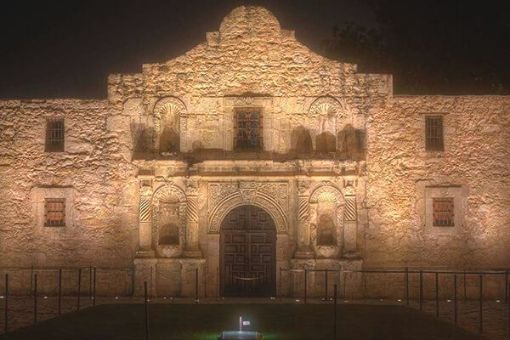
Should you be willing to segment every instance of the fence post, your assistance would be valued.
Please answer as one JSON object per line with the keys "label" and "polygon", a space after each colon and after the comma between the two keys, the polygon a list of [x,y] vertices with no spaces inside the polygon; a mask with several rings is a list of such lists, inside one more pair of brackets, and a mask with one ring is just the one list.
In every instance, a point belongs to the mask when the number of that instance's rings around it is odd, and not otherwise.
{"label": "fence post", "polygon": [[8,275],[6,272],[5,277],[5,296],[4,315],[5,320],[4,327],[4,332],[7,333],[8,331],[8,298],[9,294],[8,285],[9,282]]}
{"label": "fence post", "polygon": [[456,327],[458,323],[458,314],[457,295],[457,275],[455,272],[454,277],[454,323]]}
{"label": "fence post", "polygon": [[279,274],[278,289],[278,293],[277,291],[276,296],[279,296],[281,294],[282,278],[282,269],[280,265],[279,270]]}
{"label": "fence post", "polygon": [[468,299],[467,298],[467,285],[466,272],[464,269],[463,278],[463,286],[464,296],[464,300]]}
{"label": "fence post", "polygon": [[328,299],[328,269],[325,269],[324,275],[325,285],[325,293],[324,300],[327,301]]}
{"label": "fence post", "polygon": [[81,286],[81,273],[82,269],[80,267],[78,270],[78,284],[77,301],[77,310],[80,310],[80,304]]}
{"label": "fence post", "polygon": [[38,286],[38,279],[37,274],[34,274],[34,279],[33,283],[34,287],[34,307],[33,314],[34,312],[33,319],[33,323],[36,324],[37,322],[37,298],[38,292],[37,294]]}
{"label": "fence post", "polygon": [[92,265],[89,265],[89,288],[88,286],[89,290],[89,299],[92,300]]}
{"label": "fence post", "polygon": [[479,322],[480,320],[479,329],[479,333],[482,334],[483,332],[483,276],[481,273],[479,276]]}
{"label": "fence post", "polygon": [[439,273],[437,272],[435,272],[435,289],[436,311],[436,316],[438,319],[439,315]]}
{"label": "fence post", "polygon": [[144,308],[145,314],[145,339],[148,340],[149,338],[149,327],[148,308],[148,298],[147,285],[147,281],[144,281],[144,302],[145,310]]}
{"label": "fence post", "polygon": [[337,338],[337,284],[334,284],[334,339],[336,340]]}
{"label": "fence post", "polygon": [[199,270],[197,267],[195,270],[195,302],[198,303],[199,301],[199,290],[198,286],[199,282]]}
{"label": "fence post", "polygon": [[405,267],[405,276],[406,294],[406,305],[409,306],[409,268],[407,267]]}
{"label": "fence post", "polygon": [[97,269],[95,266],[93,269],[93,301],[93,306],[97,305],[96,304],[96,273]]}
{"label": "fence post", "polygon": [[420,288],[419,301],[420,311],[424,310],[423,309],[423,272],[421,269],[419,272],[419,284]]}
{"label": "fence post", "polygon": [[509,272],[507,271],[505,271],[505,301],[508,302],[509,300]]}
{"label": "fence post", "polygon": [[306,305],[307,301],[307,275],[308,271],[305,267],[304,274],[304,302]]}
{"label": "fence post", "polygon": [[59,268],[58,277],[58,298],[57,296],[58,302],[58,315],[61,315],[61,308],[62,290],[62,270],[63,269]]}

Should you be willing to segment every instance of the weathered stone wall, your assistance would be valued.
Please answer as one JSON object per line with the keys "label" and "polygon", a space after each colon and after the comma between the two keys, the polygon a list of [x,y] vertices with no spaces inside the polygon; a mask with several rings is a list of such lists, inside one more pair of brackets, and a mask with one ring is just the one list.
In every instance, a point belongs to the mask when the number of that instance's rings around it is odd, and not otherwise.
{"label": "weathered stone wall", "polygon": [[[364,252],[365,266],[440,266],[458,268],[489,268],[510,266],[510,209],[510,98],[495,96],[464,96],[456,97],[434,96],[395,96],[383,109],[371,111],[367,124],[368,138],[367,174],[367,206],[369,210],[369,221],[366,231]],[[431,228],[426,226],[424,195],[430,186],[451,186],[461,198],[460,202],[464,211],[454,211],[464,215],[455,227]],[[443,114],[445,152],[425,152],[425,114]]]}
{"label": "weathered stone wall", "polygon": [[[136,214],[137,196],[133,194],[133,182],[128,179],[134,175],[133,170],[120,155],[118,137],[115,133],[109,133],[106,128],[106,119],[109,112],[107,101],[57,100],[34,100],[30,101],[5,101],[0,103],[0,128],[2,132],[0,141],[1,159],[0,239],[0,266],[71,266],[92,264],[99,266],[131,266],[136,240]],[[53,192],[65,197],[67,210],[66,227],[44,227],[40,222],[44,214],[44,197]],[[46,117],[63,117],[65,121],[65,152],[45,152]]]}
{"label": "weathered stone wall", "polygon": [[[227,195],[267,208],[279,227],[277,241],[277,266],[286,269],[358,269],[362,267],[425,266],[492,268],[510,266],[510,210],[510,98],[491,96],[392,96],[391,76],[358,74],[355,65],[337,62],[317,55],[296,40],[292,31],[283,30],[272,14],[259,7],[239,7],[225,18],[218,32],[208,33],[205,41],[182,56],[164,63],[144,65],[141,74],[109,76],[107,101],[46,100],[0,101],[0,266],[73,266],[136,267],[135,290],[140,290],[145,279],[152,282],[151,291],[172,295],[193,295],[194,270],[200,269],[200,291],[212,295],[218,294],[219,238],[219,221],[210,216],[210,203]],[[176,200],[167,198],[169,204],[179,203],[178,244],[157,245],[157,222],[151,214],[153,194],[166,185],[183,192]],[[263,151],[249,155],[233,152],[235,111],[253,107],[262,113]],[[440,194],[455,195],[456,227],[439,229],[430,226],[430,197]],[[69,205],[65,228],[42,227],[44,197],[63,196]],[[425,114],[441,114],[444,118],[445,152],[425,152]],[[65,117],[65,152],[44,153],[46,117]],[[299,294],[304,283],[298,273],[279,276],[279,294]],[[337,244],[316,246],[320,227],[330,228],[334,222],[337,236]],[[310,295],[322,295],[323,274],[310,276]],[[373,295],[390,294],[386,286],[366,283],[366,291]],[[356,273],[347,279],[354,295],[360,294],[361,277]],[[270,182],[286,183],[289,187],[281,192],[265,187]],[[277,204],[264,206],[258,195],[263,193]],[[329,187],[318,195],[312,193],[322,186]],[[224,183],[216,193],[210,186]],[[166,206],[168,217],[176,207]],[[147,208],[139,209],[143,198]],[[270,209],[282,210],[281,216]]]}

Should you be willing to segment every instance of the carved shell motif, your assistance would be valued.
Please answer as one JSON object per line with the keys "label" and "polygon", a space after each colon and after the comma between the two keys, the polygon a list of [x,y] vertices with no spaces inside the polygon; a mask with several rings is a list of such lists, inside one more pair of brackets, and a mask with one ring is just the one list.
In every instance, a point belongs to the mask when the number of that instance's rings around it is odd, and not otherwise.
{"label": "carved shell motif", "polygon": [[165,124],[175,126],[176,130],[179,130],[179,116],[186,113],[186,108],[184,104],[180,99],[173,97],[168,97],[162,99],[157,102],[154,108],[154,124],[156,131],[160,131],[162,125],[161,121],[165,121]]}
{"label": "carved shell motif", "polygon": [[336,117],[341,117],[345,116],[346,112],[346,106],[345,102],[341,102],[336,99],[332,97],[319,97],[312,103],[309,109],[309,113],[312,115],[316,115],[329,118]]}

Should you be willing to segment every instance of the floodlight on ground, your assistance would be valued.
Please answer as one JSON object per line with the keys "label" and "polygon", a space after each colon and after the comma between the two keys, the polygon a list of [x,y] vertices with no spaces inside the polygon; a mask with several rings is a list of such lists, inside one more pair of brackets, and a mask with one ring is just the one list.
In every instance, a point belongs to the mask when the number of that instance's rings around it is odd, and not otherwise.
{"label": "floodlight on ground", "polygon": [[219,337],[217,338],[220,340],[259,340],[263,339],[263,335],[259,333],[254,331],[223,331]]}

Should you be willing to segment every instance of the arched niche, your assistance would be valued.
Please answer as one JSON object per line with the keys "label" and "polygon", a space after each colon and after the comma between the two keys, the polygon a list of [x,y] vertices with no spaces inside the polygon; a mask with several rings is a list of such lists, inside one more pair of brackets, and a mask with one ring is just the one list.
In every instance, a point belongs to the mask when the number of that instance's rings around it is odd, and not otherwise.
{"label": "arched niche", "polygon": [[328,257],[335,256],[340,253],[340,248],[342,244],[342,233],[343,223],[342,219],[345,202],[342,192],[337,188],[330,184],[324,184],[316,188],[310,196],[310,217],[311,239],[312,245],[320,257]]}
{"label": "arched niche", "polygon": [[154,247],[157,251],[158,255],[164,257],[174,257],[179,255],[184,244],[184,238],[186,223],[186,216],[187,202],[185,192],[174,184],[165,184],[156,190],[152,197],[153,221],[152,238]]}
{"label": "arched niche", "polygon": [[165,97],[156,102],[153,113],[154,118],[155,136],[155,147],[160,154],[180,152],[180,132],[181,116],[186,114],[186,106],[181,100],[175,97]]}

